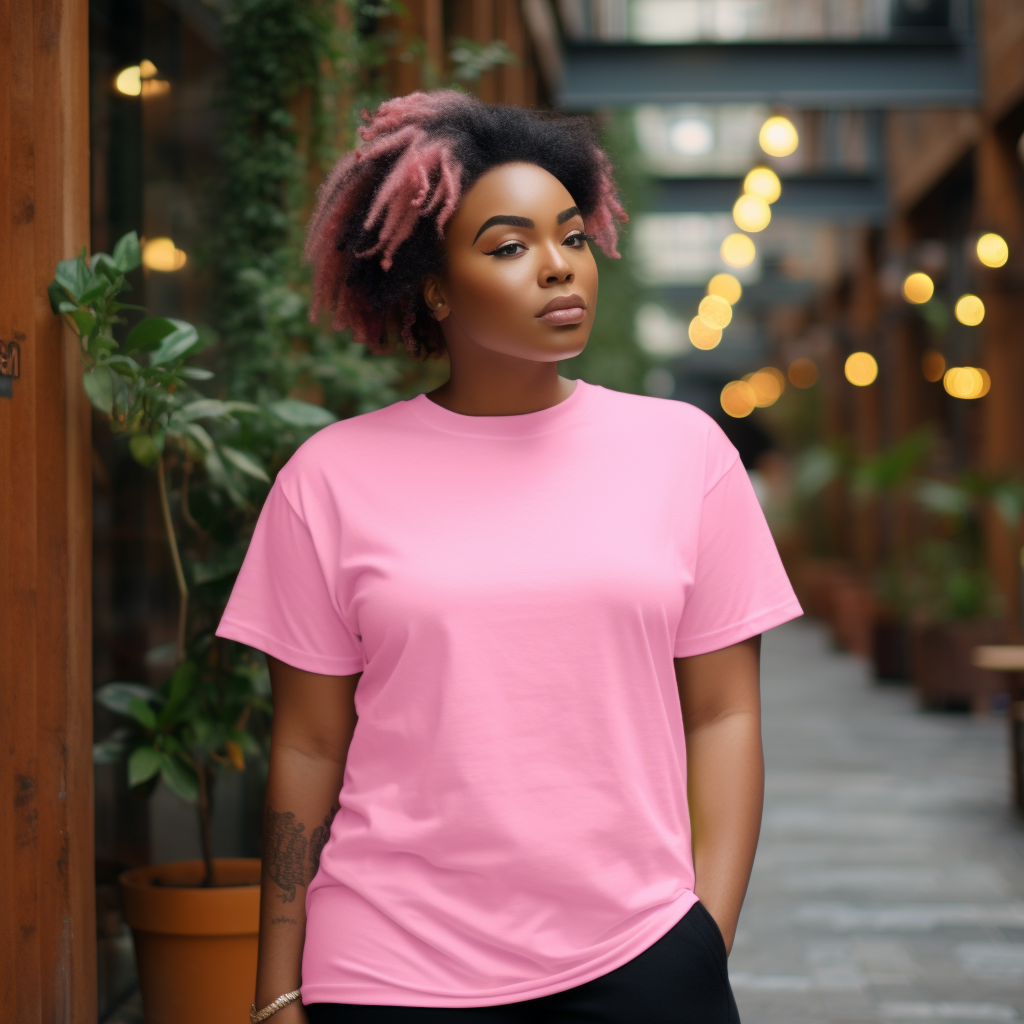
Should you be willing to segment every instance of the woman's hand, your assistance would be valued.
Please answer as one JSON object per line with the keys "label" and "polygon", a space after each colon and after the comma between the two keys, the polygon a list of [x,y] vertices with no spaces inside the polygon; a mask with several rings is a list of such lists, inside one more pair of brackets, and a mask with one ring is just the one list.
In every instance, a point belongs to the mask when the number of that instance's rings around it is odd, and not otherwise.
{"label": "woman's hand", "polygon": [[722,650],[675,661],[686,741],[688,793],[696,894],[720,927],[727,950],[731,950],[756,851],[763,805],[764,773],[760,726],[759,667],[760,635]]}

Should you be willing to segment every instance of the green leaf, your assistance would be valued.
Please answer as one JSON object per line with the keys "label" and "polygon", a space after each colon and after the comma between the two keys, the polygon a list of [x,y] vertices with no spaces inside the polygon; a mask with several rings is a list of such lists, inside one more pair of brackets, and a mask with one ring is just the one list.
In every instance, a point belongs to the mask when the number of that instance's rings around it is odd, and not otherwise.
{"label": "green leaf", "polygon": [[219,453],[215,449],[207,452],[204,461],[204,466],[211,482],[222,489],[237,508],[242,509],[246,508],[248,502],[230,479]]}
{"label": "green leaf", "polygon": [[131,730],[123,727],[114,731],[105,739],[93,744],[93,763],[98,764],[113,764],[118,763],[124,759],[128,752],[130,744]]}
{"label": "green leaf", "polygon": [[148,468],[154,465],[160,456],[163,446],[150,434],[133,434],[129,440],[129,449],[134,459],[141,465]]}
{"label": "green leaf", "polygon": [[337,417],[326,409],[308,402],[294,398],[286,398],[269,404],[270,411],[287,424],[298,427],[323,427],[336,421]]}
{"label": "green leaf", "polygon": [[79,303],[84,306],[88,306],[106,295],[110,287],[110,283],[105,279],[101,279],[97,284],[90,288],[79,297]]}
{"label": "green leaf", "polygon": [[90,261],[90,266],[94,273],[103,275],[111,284],[116,286],[122,273],[110,255],[101,252],[94,254]]}
{"label": "green leaf", "polygon": [[135,787],[151,779],[161,768],[161,760],[160,755],[152,746],[140,746],[133,751],[128,760],[128,782],[130,787]]}
{"label": "green leaf", "polygon": [[129,712],[134,719],[146,729],[155,729],[157,724],[156,717],[156,713],[148,703],[137,697],[132,697],[129,701]]}
{"label": "green leaf", "polygon": [[190,421],[203,418],[217,418],[224,417],[230,414],[228,403],[217,399],[200,399],[183,405],[177,413],[177,417],[185,421]]}
{"label": "green leaf", "polygon": [[197,443],[203,450],[208,451],[212,450],[215,446],[213,440],[209,434],[203,427],[196,423],[190,423],[182,426],[182,433]]}
{"label": "green leaf", "polygon": [[96,325],[97,320],[94,314],[88,310],[84,309],[75,309],[70,315],[76,326],[80,335],[89,335]]}
{"label": "green leaf", "polygon": [[199,338],[195,327],[187,322],[172,320],[176,327],[174,331],[164,337],[159,346],[150,356],[150,364],[154,366],[166,364],[182,357],[198,344]]}
{"label": "green leaf", "polygon": [[213,372],[199,367],[184,367],[178,372],[182,378],[190,380],[208,380],[214,377]]}
{"label": "green leaf", "polygon": [[54,313],[58,313],[63,312],[61,305],[67,301],[67,294],[64,288],[57,281],[53,281],[47,288],[47,294],[50,302],[51,308]]}
{"label": "green leaf", "polygon": [[79,257],[60,261],[57,266],[55,274],[55,283],[65,289],[75,301],[93,284],[93,276],[86,263],[84,257]]}
{"label": "green leaf", "polygon": [[115,264],[123,273],[128,273],[141,265],[141,249],[137,233],[133,231],[121,237],[114,246],[112,257]]}
{"label": "green leaf", "polygon": [[94,698],[100,705],[118,714],[127,716],[131,714],[130,707],[130,701],[135,698],[142,701],[162,703],[164,699],[160,693],[152,688],[143,684],[127,682],[112,682],[100,687],[95,691]]}
{"label": "green leaf", "polygon": [[228,445],[220,445],[220,453],[236,468],[245,474],[266,483],[270,483],[270,478],[261,466],[251,457],[245,453]]}
{"label": "green leaf", "polygon": [[149,317],[144,319],[134,326],[128,334],[123,347],[123,352],[140,351],[151,351],[158,348],[163,339],[178,329],[179,323],[165,318]]}
{"label": "green leaf", "polygon": [[114,393],[113,372],[104,366],[97,366],[83,374],[83,384],[87,395],[92,405],[100,411],[109,416],[112,412]]}
{"label": "green leaf", "polygon": [[198,779],[194,769],[183,761],[180,756],[176,756],[164,753],[160,757],[160,765],[161,777],[165,784],[178,796],[187,802],[193,802],[197,799],[199,790]]}

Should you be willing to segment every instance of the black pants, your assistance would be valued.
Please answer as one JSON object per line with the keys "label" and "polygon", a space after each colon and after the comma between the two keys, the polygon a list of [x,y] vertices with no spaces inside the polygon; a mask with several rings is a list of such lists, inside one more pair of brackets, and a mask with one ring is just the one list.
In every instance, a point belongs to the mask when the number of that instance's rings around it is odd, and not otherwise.
{"label": "black pants", "polygon": [[725,944],[711,913],[698,903],[665,935],[636,958],[604,975],[568,990],[520,1002],[483,1007],[445,1008],[323,1003],[306,1006],[310,1024],[739,1024],[739,1016],[728,980]]}

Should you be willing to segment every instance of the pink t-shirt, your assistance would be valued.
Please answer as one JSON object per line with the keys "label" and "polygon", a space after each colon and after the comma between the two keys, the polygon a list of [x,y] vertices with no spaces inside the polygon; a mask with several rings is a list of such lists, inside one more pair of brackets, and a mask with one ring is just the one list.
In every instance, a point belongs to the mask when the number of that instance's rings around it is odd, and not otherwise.
{"label": "pink t-shirt", "polygon": [[688,404],[620,393],[579,381],[570,398],[539,412],[498,418],[454,414],[422,395],[319,431],[282,469],[266,503],[218,632],[312,673],[362,674],[355,693],[357,719],[332,832],[308,892],[302,998],[310,1002],[459,1007],[510,1003],[568,989],[624,965],[664,935],[694,904],[683,729],[673,659],[724,648],[801,614],[738,454],[712,419]]}

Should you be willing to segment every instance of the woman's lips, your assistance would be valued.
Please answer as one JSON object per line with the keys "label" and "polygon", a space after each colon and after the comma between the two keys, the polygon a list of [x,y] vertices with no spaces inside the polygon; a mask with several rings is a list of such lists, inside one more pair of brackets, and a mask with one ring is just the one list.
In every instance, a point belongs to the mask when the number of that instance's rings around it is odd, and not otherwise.
{"label": "woman's lips", "polygon": [[566,296],[558,296],[554,298],[537,314],[537,318],[555,326],[578,324],[585,318],[587,305],[586,300],[576,293]]}
{"label": "woman's lips", "polygon": [[548,324],[556,326],[578,324],[584,320],[586,313],[586,309],[578,305],[565,308],[555,309],[537,317]]}

